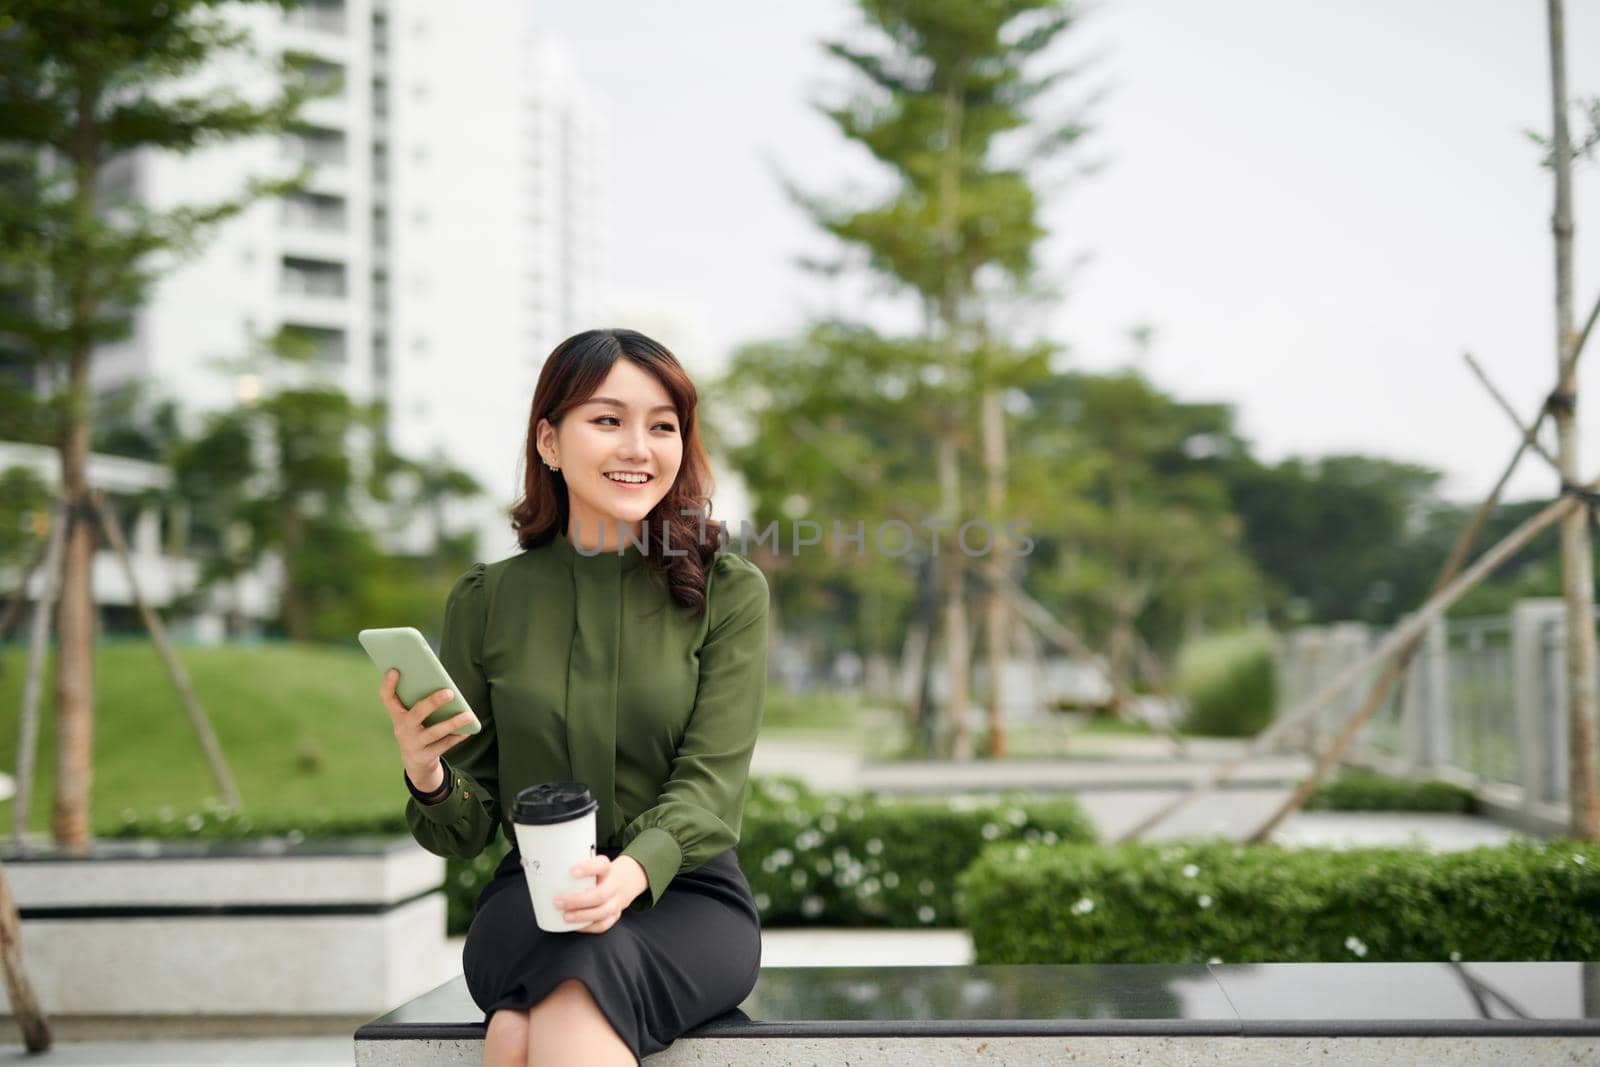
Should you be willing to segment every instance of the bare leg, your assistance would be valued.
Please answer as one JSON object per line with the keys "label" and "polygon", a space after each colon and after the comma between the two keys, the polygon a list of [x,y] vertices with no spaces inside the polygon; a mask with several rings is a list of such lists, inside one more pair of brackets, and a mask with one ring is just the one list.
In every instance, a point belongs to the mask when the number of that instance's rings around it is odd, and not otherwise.
{"label": "bare leg", "polygon": [[615,1031],[584,984],[576,979],[569,979],[558,986],[529,1013],[530,1026],[527,1066],[582,1064],[588,1067],[633,1067],[638,1063],[629,1047]]}
{"label": "bare leg", "polygon": [[493,1014],[487,1028],[484,1050],[483,1067],[524,1067],[528,1060],[529,1031],[529,1012],[509,1009],[501,1009]]}

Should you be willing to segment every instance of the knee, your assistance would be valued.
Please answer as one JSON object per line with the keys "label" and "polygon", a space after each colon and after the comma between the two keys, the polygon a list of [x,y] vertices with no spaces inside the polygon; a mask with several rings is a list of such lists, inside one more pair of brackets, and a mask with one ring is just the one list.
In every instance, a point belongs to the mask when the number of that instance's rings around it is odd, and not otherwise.
{"label": "knee", "polygon": [[562,982],[553,989],[541,1003],[585,1007],[598,1007],[585,983],[579,979],[573,978]]}
{"label": "knee", "polygon": [[497,1044],[504,1042],[525,1047],[530,1028],[529,1012],[524,1010],[501,1009],[492,1015],[487,1027],[487,1036]]}

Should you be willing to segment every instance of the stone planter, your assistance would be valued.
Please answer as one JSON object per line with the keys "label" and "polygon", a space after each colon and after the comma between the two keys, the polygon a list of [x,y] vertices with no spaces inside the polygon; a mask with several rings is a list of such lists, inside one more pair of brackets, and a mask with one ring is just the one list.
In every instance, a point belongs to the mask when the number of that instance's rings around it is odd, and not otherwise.
{"label": "stone planter", "polygon": [[[54,851],[0,852],[21,917],[24,962],[43,1010],[53,1016],[131,1017],[140,1016],[229,1017],[295,1016],[369,1017],[405,1002],[459,971],[459,961],[446,958],[445,862],[406,838],[354,838],[293,844],[277,839],[236,842],[108,841],[96,843],[88,857],[70,857]],[[9,1014],[9,1002],[0,986],[0,1003]]]}

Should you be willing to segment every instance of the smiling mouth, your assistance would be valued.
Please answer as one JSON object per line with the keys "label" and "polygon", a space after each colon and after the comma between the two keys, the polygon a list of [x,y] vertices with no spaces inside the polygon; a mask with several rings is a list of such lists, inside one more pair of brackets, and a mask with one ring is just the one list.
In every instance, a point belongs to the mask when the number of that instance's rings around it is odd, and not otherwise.
{"label": "smiling mouth", "polygon": [[603,474],[602,477],[611,484],[627,488],[641,488],[652,484],[655,479],[654,476],[648,476],[642,481],[624,481],[615,479]]}

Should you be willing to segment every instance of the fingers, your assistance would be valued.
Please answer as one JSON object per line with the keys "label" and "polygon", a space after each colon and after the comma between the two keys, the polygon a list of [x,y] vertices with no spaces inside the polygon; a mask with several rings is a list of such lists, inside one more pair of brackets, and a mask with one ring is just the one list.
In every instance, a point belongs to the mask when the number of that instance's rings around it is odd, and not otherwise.
{"label": "fingers", "polygon": [[463,712],[423,730],[421,736],[424,744],[430,744],[452,733],[472,720],[471,713]]}
{"label": "fingers", "polygon": [[379,690],[380,699],[391,717],[392,721],[397,727],[406,710],[398,699],[396,691],[399,675],[398,671],[391,667],[385,674]]}
{"label": "fingers", "polygon": [[459,743],[468,740],[471,735],[463,734],[450,734],[440,741],[428,746],[423,750],[431,756],[436,757],[454,747]]}

